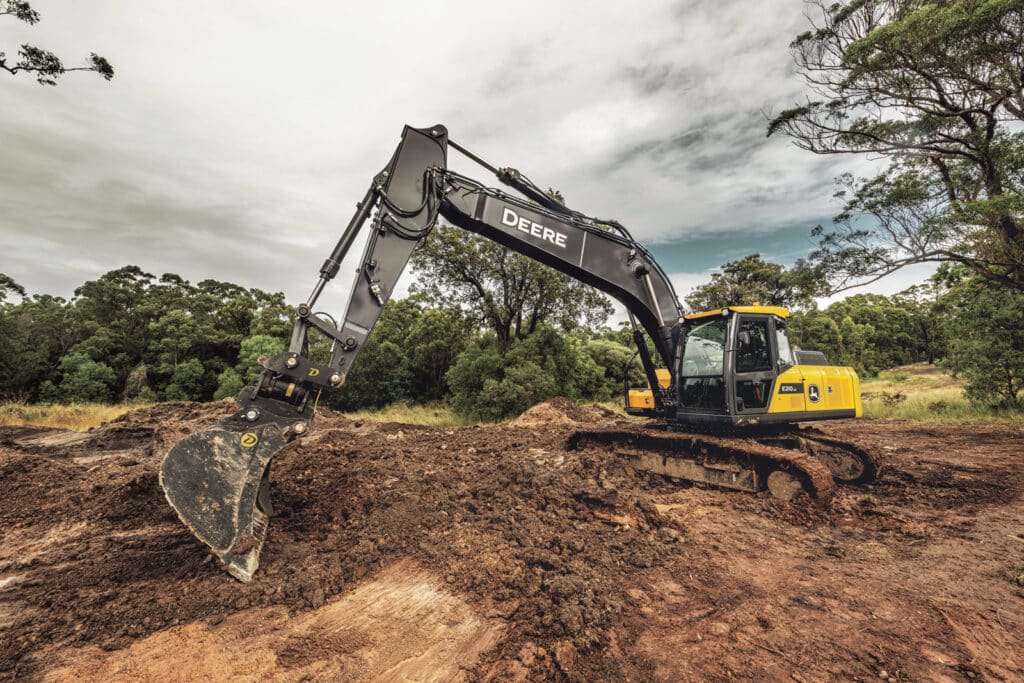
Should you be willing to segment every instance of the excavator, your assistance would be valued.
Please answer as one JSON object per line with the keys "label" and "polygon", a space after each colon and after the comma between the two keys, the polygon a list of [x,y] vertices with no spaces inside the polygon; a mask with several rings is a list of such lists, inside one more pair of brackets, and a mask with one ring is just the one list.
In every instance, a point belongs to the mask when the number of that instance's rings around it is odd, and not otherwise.
{"label": "excavator", "polygon": [[[269,495],[270,462],[288,442],[308,432],[322,391],[340,389],[372,331],[410,257],[440,219],[488,239],[601,290],[625,305],[647,387],[624,387],[627,413],[650,419],[573,434],[566,448],[604,448],[623,456],[639,469],[704,485],[756,492],[766,490],[786,500],[801,495],[821,501],[831,496],[836,483],[862,483],[874,477],[876,466],[868,453],[795,423],[862,415],[858,379],[853,369],[828,366],[823,354],[795,349],[786,335],[787,310],[771,306],[736,306],[685,315],[669,278],[648,251],[617,221],[592,217],[566,207],[513,168],[496,168],[450,138],[444,125],[404,128],[399,144],[385,167],[374,178],[333,250],[320,267],[319,278],[305,302],[298,305],[288,350],[260,361],[264,369],[255,385],[243,389],[236,399],[239,409],[213,428],[187,436],[165,455],[158,478],[169,502],[186,526],[219,557],[228,573],[246,583],[254,578],[273,509]],[[344,315],[337,319],[313,309],[364,228],[368,232]],[[515,194],[488,186],[448,168],[448,152],[455,151],[494,176]],[[326,336],[332,350],[326,362],[314,362],[309,356],[310,333]]]}

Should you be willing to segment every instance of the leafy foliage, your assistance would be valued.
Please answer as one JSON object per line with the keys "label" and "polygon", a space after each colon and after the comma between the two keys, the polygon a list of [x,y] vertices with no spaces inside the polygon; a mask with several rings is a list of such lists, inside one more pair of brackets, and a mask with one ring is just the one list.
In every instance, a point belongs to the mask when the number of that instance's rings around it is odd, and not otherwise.
{"label": "leafy foliage", "polygon": [[711,282],[695,288],[686,299],[687,306],[696,311],[712,310],[732,305],[750,305],[755,303],[789,307],[805,306],[812,301],[813,297],[822,293],[824,279],[819,269],[800,261],[790,270],[779,264],[763,261],[759,254],[755,253],[741,259],[724,264],[712,277]]}
{"label": "leafy foliage", "polygon": [[967,380],[966,394],[972,400],[993,407],[1019,410],[1024,408],[1024,292],[998,286],[980,277],[968,275],[965,270],[948,269],[939,275],[952,285],[944,299],[943,304],[948,317],[947,330],[949,346],[943,365]]}
{"label": "leafy foliage", "polygon": [[[194,285],[171,273],[158,278],[134,266],[125,266],[81,285],[71,301],[47,295],[22,296],[20,303],[0,301],[0,397],[35,401],[45,381],[53,388],[47,398],[71,399],[52,392],[62,386],[60,360],[69,354],[79,354],[103,364],[115,373],[113,398],[131,385],[134,391],[164,395],[172,383],[174,396],[209,399],[218,387],[218,375],[237,365],[244,340],[260,335],[276,339],[280,348],[290,328],[290,311],[282,296],[211,280]],[[129,382],[129,375],[144,363],[144,377]],[[195,359],[202,365],[201,380],[195,363],[182,370],[181,365]],[[7,291],[19,292],[8,285]]]}
{"label": "leafy foliage", "polygon": [[45,398],[53,399],[58,397],[64,400],[90,402],[88,401],[105,402],[112,398],[116,377],[114,371],[105,364],[90,359],[87,355],[80,353],[71,353],[60,359],[59,368],[62,377],[58,387],[47,381],[44,385],[42,392]]}
{"label": "leafy foliage", "polygon": [[465,310],[476,323],[494,331],[503,353],[509,352],[514,340],[525,338],[546,324],[555,325],[567,333],[579,328],[595,328],[603,324],[612,311],[611,303],[597,290],[527,257],[515,253],[496,243],[451,227],[438,226],[413,256],[413,265],[419,276],[415,290],[424,293],[437,307],[455,305]]}
{"label": "leafy foliage", "polygon": [[[91,71],[100,74],[107,82],[113,78],[114,72],[112,65],[104,58],[94,53],[90,54],[83,67],[65,67],[62,61],[52,52],[27,44],[21,44],[16,61],[10,63],[5,53],[0,50],[0,69],[13,75],[23,72],[34,74],[38,83],[45,85],[56,85],[57,79],[64,74],[71,71]],[[25,0],[0,0],[0,16],[11,16],[30,25],[40,22],[40,15]]]}
{"label": "leafy foliage", "polygon": [[508,353],[503,356],[496,335],[488,334],[476,339],[458,359],[447,375],[452,392],[452,404],[457,413],[474,419],[497,420],[518,414],[536,403],[555,396],[563,396],[573,399],[597,397],[605,386],[605,371],[582,348],[550,326],[545,326],[532,335],[516,341]]}
{"label": "leafy foliage", "polygon": [[865,154],[889,160],[888,168],[873,178],[840,177],[837,197],[846,202],[832,229],[816,228],[820,248],[812,255],[833,277],[836,291],[880,278],[908,264],[925,261],[958,263],[989,280],[1024,291],[1024,201],[1021,196],[1024,173],[1024,50],[1024,5],[1018,0],[890,0],[878,1],[851,0],[834,4],[816,2],[812,29],[797,37],[792,46],[797,68],[818,99],[783,111],[769,123],[768,133],[785,132],[798,146],[819,154]]}

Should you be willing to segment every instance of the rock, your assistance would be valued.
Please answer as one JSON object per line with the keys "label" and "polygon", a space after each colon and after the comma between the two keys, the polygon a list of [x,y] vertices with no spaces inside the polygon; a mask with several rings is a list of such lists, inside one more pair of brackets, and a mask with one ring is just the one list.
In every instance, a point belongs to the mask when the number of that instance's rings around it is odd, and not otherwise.
{"label": "rock", "polygon": [[709,628],[710,633],[718,636],[722,636],[728,634],[731,630],[731,626],[724,622],[713,622]]}
{"label": "rock", "polygon": [[568,640],[562,640],[557,643],[554,648],[554,654],[555,660],[564,673],[571,673],[574,669],[577,662],[578,654],[576,648]]}
{"label": "rock", "polygon": [[532,642],[528,642],[523,645],[518,654],[517,657],[520,662],[527,667],[532,667],[537,658],[538,650],[536,645]]}

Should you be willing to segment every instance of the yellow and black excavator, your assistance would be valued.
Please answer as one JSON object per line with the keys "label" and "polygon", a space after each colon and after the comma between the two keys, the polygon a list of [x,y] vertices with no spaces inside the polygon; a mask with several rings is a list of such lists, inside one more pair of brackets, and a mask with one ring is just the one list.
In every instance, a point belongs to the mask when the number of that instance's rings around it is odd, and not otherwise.
{"label": "yellow and black excavator", "polygon": [[[767,489],[783,499],[802,493],[821,500],[830,496],[836,482],[861,483],[874,477],[875,463],[862,451],[794,423],[861,416],[858,378],[852,369],[828,366],[822,354],[793,349],[786,334],[787,310],[768,306],[735,306],[685,316],[668,277],[646,249],[619,222],[586,216],[551,198],[515,168],[495,168],[449,138],[445,126],[420,129],[407,126],[389,163],[375,176],[333,251],[321,266],[319,279],[305,302],[299,305],[288,350],[267,360],[256,386],[244,388],[237,398],[238,410],[213,429],[189,435],[170,450],[160,467],[160,482],[170,503],[187,526],[217,554],[233,577],[249,582],[256,570],[272,512],[268,484],[271,459],[292,439],[308,431],[320,391],[341,388],[413,252],[441,218],[597,288],[626,305],[647,388],[625,388],[627,412],[650,420],[574,434],[568,448],[606,447],[630,459],[637,467],[680,479],[753,492]],[[325,286],[337,274],[358,235],[368,224],[369,230],[346,310],[337,321],[313,309]],[[490,187],[448,168],[448,151],[455,150],[494,175],[517,195]],[[313,329],[331,341],[330,359],[321,365],[308,358],[308,334]]]}

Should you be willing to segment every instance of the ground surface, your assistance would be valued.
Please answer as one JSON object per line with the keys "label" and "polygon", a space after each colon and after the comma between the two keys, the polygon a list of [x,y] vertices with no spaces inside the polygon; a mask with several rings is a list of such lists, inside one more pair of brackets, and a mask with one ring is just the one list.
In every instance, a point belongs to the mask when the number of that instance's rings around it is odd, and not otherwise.
{"label": "ground surface", "polygon": [[878,453],[887,461],[884,477],[870,487],[842,489],[825,510],[754,495],[682,486],[632,470],[608,452],[565,452],[565,439],[587,422],[614,419],[599,409],[574,409],[558,402],[539,407],[512,425],[436,428],[354,422],[326,414],[308,437],[282,451],[273,462],[272,491],[276,511],[257,580],[245,586],[231,579],[180,524],[157,485],[158,462],[169,446],[194,429],[211,425],[232,409],[228,404],[169,404],[133,412],[84,434],[34,427],[0,428],[0,679],[101,680],[572,680],[1024,680],[1024,588],[1010,580],[1012,568],[1024,559],[1024,432],[1001,426],[939,427],[880,421],[826,424],[823,429]]}

